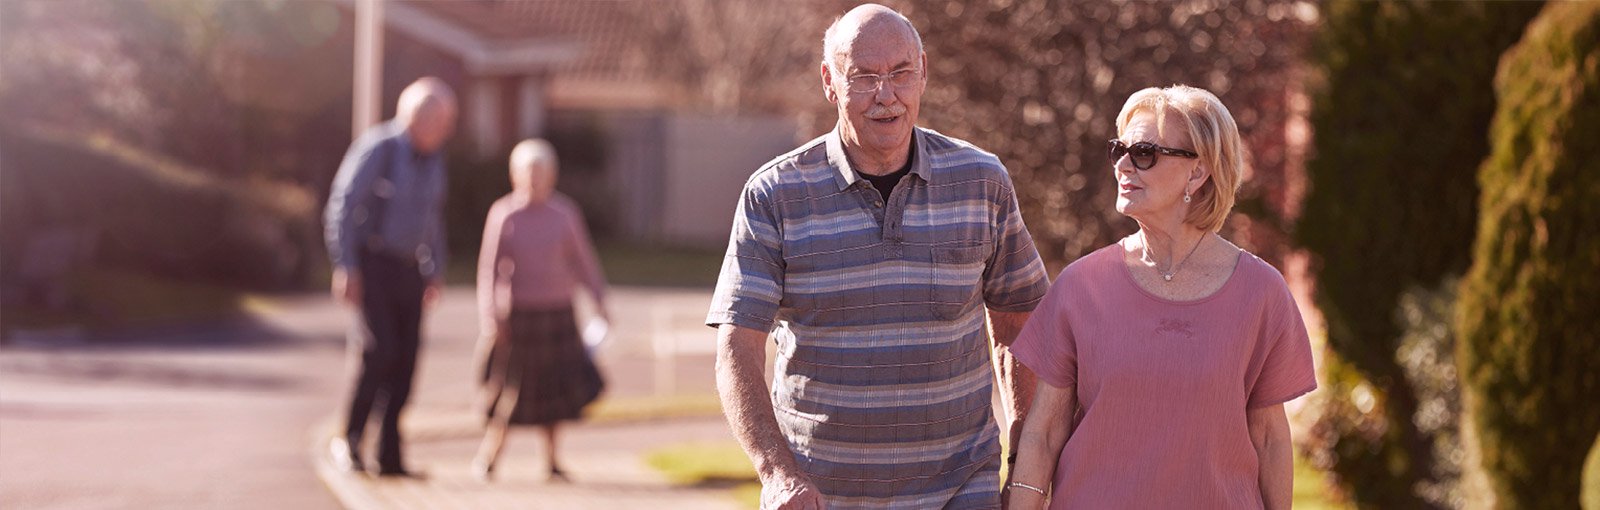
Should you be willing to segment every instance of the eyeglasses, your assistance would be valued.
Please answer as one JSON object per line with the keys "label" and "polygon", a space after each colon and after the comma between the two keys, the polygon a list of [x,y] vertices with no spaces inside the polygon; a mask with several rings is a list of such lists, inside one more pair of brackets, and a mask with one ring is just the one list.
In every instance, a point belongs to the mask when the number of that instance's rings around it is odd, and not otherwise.
{"label": "eyeglasses", "polygon": [[1108,155],[1115,164],[1124,154],[1129,155],[1133,166],[1140,170],[1147,170],[1155,165],[1158,159],[1158,154],[1191,159],[1198,159],[1198,153],[1187,150],[1160,146],[1150,142],[1137,142],[1130,146],[1119,140],[1113,139],[1108,141]]}
{"label": "eyeglasses", "polygon": [[847,77],[847,89],[853,93],[863,93],[876,92],[885,82],[897,88],[904,88],[913,84],[920,73],[919,69],[902,69],[886,74],[858,74]]}

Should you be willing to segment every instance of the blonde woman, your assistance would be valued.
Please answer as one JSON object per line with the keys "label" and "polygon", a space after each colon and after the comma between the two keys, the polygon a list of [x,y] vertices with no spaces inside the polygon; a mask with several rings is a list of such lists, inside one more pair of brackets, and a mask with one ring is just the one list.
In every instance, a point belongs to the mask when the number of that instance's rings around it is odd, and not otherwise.
{"label": "blonde woman", "polygon": [[1117,119],[1118,137],[1107,144],[1118,186],[1116,211],[1136,220],[1140,230],[1067,266],[1030,318],[1011,351],[1042,380],[1014,453],[1016,461],[1006,488],[1011,509],[1052,508],[1289,508],[1292,482],[1292,454],[1284,403],[1316,388],[1307,333],[1288,288],[1278,270],[1216,234],[1232,208],[1244,160],[1236,123],[1216,96],[1199,88],[1175,86],[1141,90],[1129,97]]}

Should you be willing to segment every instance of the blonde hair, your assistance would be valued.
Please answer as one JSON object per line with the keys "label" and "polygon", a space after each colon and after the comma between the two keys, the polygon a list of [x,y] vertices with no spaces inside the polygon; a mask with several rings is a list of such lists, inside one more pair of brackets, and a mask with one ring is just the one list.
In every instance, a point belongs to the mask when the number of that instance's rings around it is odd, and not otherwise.
{"label": "blonde hair", "polygon": [[1146,88],[1131,95],[1115,120],[1119,137],[1137,112],[1146,111],[1155,114],[1158,133],[1164,133],[1167,113],[1175,113],[1181,120],[1201,164],[1210,170],[1210,178],[1195,191],[1184,222],[1206,231],[1219,231],[1235,203],[1245,165],[1245,160],[1238,128],[1230,112],[1214,94],[1203,89],[1184,85],[1175,85],[1165,88]]}
{"label": "blonde hair", "polygon": [[537,165],[545,165],[550,171],[556,171],[558,162],[556,152],[552,144],[542,139],[526,139],[516,145],[513,149],[510,156],[510,164],[513,169]]}

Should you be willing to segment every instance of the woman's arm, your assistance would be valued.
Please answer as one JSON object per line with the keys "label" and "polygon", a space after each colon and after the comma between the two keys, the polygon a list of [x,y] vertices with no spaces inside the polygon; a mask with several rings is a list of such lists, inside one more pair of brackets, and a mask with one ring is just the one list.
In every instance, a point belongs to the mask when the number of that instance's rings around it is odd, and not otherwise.
{"label": "woman's arm", "polygon": [[582,278],[583,284],[592,294],[599,315],[608,322],[611,320],[606,300],[607,294],[607,284],[586,224],[579,210],[574,207],[571,212],[572,216],[570,228],[573,239],[568,245],[571,249],[568,255],[572,270]]}
{"label": "woman's arm", "polygon": [[496,203],[486,217],[476,274],[476,289],[480,326],[480,338],[492,337],[498,331],[499,309],[497,286],[500,282],[501,272],[499,267],[500,251],[502,244],[501,233],[506,215],[502,203]]}
{"label": "woman's arm", "polygon": [[1049,492],[1060,452],[1071,433],[1072,422],[1077,408],[1075,388],[1071,386],[1064,388],[1054,386],[1041,379],[1028,413],[1030,418],[1025,420],[1019,441],[1011,447],[1017,459],[1004,492],[1009,510],[1045,508],[1046,496],[1027,488],[1012,486],[1012,482],[1022,484]]}
{"label": "woman's arm", "polygon": [[508,214],[503,203],[496,203],[487,215],[477,268],[476,287],[480,333],[474,352],[474,366],[485,367],[493,347],[503,336],[502,301],[508,299],[504,283],[504,268],[500,267],[503,224]]}
{"label": "woman's arm", "polygon": [[1293,480],[1293,453],[1288,421],[1282,404],[1247,410],[1247,425],[1251,441],[1258,457],[1260,492],[1266,510],[1289,509],[1291,505]]}

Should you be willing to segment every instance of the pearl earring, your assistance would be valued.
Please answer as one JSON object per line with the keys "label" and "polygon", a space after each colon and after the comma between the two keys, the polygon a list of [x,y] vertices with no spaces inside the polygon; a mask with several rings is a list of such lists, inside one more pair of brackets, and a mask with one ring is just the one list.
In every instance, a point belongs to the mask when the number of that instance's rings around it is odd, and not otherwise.
{"label": "pearl earring", "polygon": [[1186,192],[1183,198],[1183,202],[1186,203],[1190,203],[1192,200],[1190,193]]}

